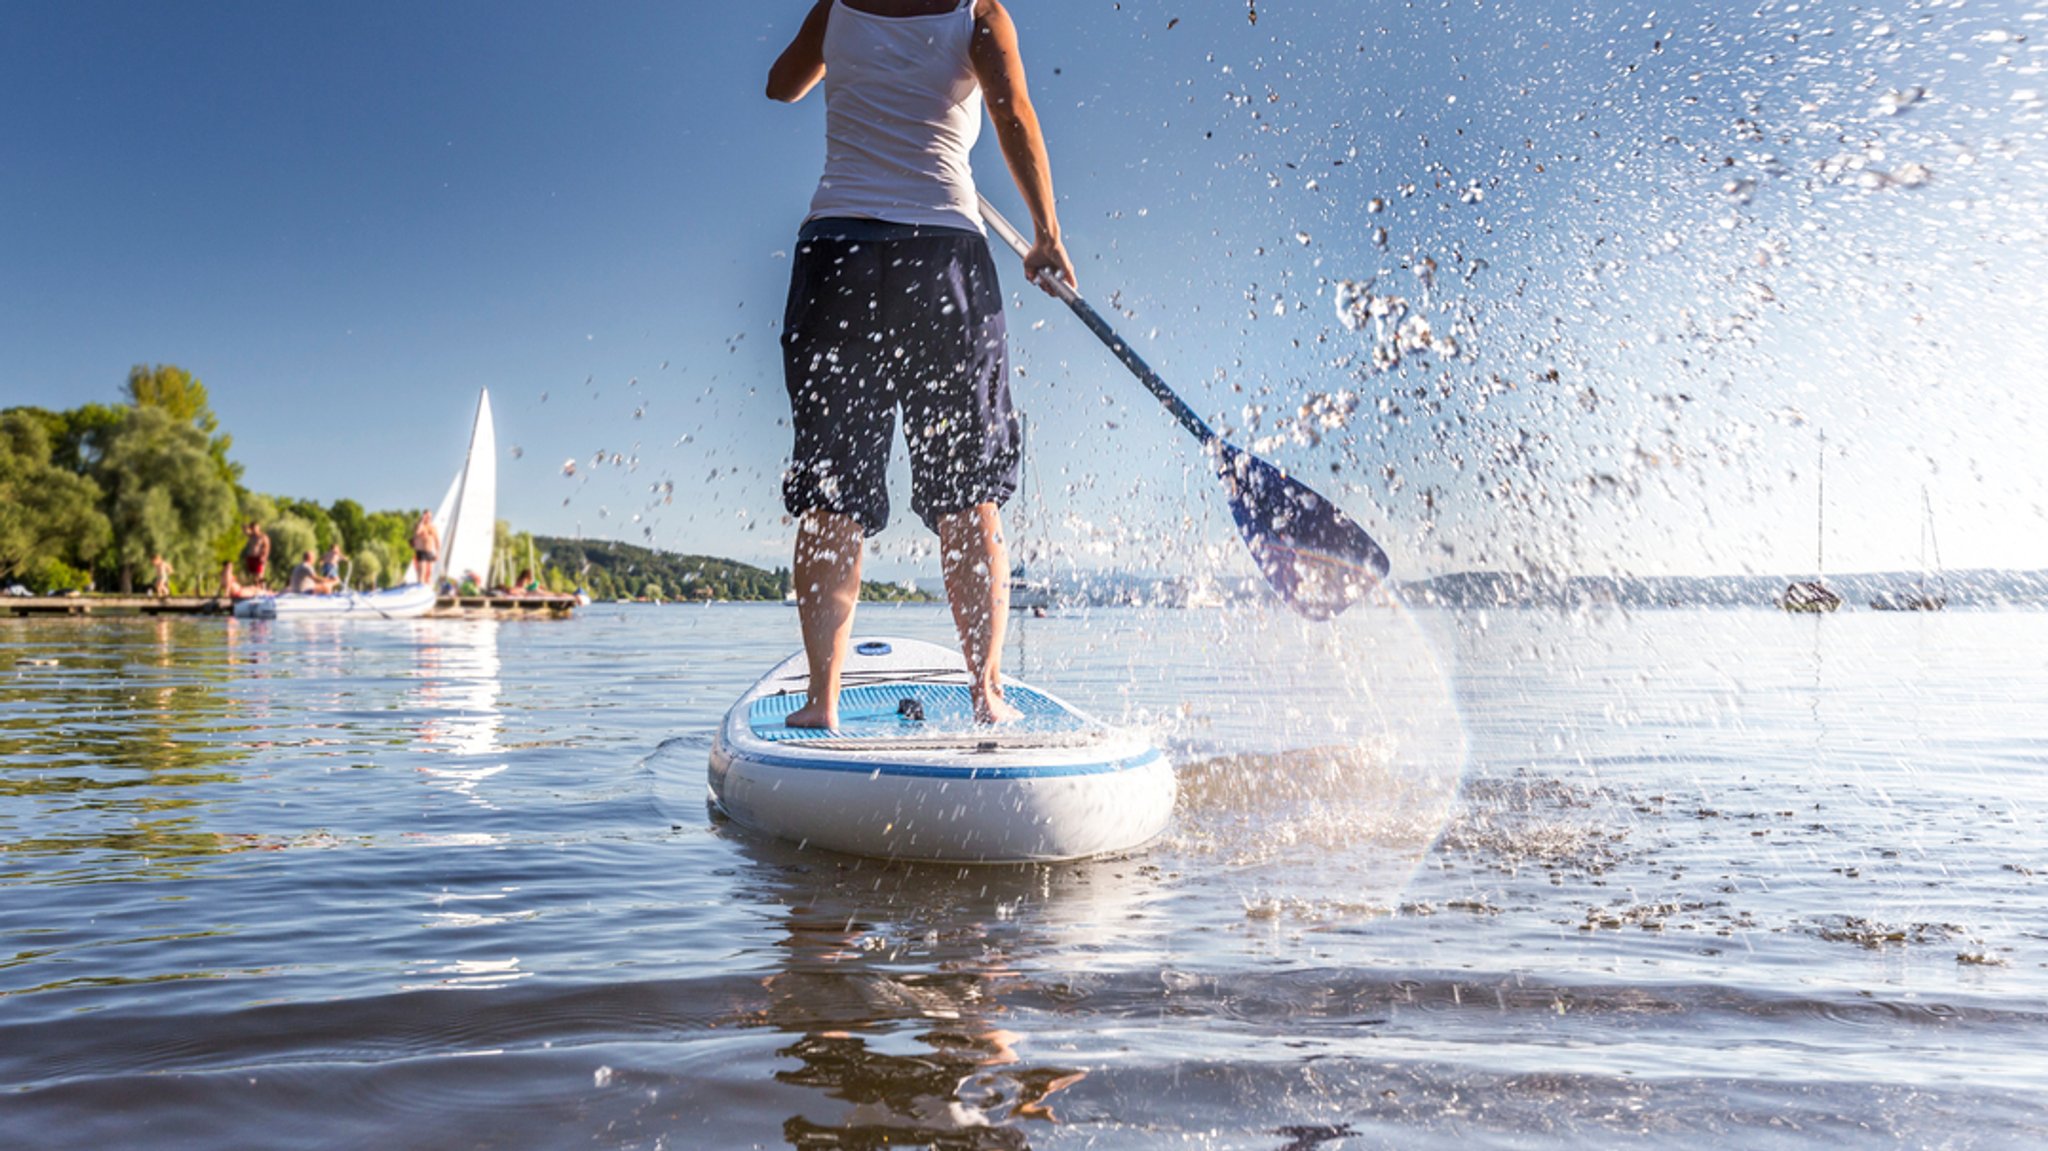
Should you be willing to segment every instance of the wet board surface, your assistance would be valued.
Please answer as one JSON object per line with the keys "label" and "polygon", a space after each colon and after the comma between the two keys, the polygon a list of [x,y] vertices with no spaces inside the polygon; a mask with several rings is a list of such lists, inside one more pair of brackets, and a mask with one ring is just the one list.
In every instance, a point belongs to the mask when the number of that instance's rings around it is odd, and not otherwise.
{"label": "wet board surface", "polygon": [[1106,739],[1110,733],[1102,724],[1047,693],[1006,678],[1004,699],[1023,713],[1021,719],[998,725],[979,724],[974,719],[967,674],[958,653],[913,640],[868,640],[854,646],[842,679],[837,729],[791,728],[784,721],[807,702],[807,672],[801,656],[794,656],[763,679],[745,705],[747,732],[756,739],[793,751],[822,752],[960,751],[980,753],[1018,749],[1083,746]]}
{"label": "wet board surface", "polygon": [[907,682],[890,682],[842,689],[838,729],[790,728],[784,721],[809,698],[801,692],[756,699],[749,711],[749,726],[756,736],[772,743],[819,748],[931,748],[953,746],[969,749],[1063,745],[1082,742],[1100,726],[1034,689],[1020,685],[1006,685],[1004,699],[1024,713],[1021,719],[997,726],[975,723],[970,692],[966,685]]}

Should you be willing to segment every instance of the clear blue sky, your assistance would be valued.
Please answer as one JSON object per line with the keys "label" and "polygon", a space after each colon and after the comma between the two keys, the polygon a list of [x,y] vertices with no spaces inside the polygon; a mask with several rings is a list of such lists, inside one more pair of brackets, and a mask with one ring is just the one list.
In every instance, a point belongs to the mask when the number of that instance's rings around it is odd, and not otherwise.
{"label": "clear blue sky", "polygon": [[[1173,5],[1143,0],[1017,0],[1015,12],[1083,286],[1190,401],[1342,501],[1387,544],[1402,575],[1523,564],[1653,573],[1800,569],[1812,565],[1815,430],[1828,430],[1829,568],[1911,567],[1919,558],[1919,490],[1930,487],[1948,565],[2048,566],[2048,247],[2047,6],[1773,3],[1733,16],[1712,5],[1397,5],[1318,0]],[[820,98],[788,108],[760,96],[766,69],[808,6],[800,0],[699,3],[197,3],[17,3],[0,18],[0,404],[112,400],[132,363],[173,362],[201,376],[256,489],[380,506],[431,504],[458,464],[477,387],[493,389],[502,443],[500,513],[522,527],[784,563],[778,476],[786,446],[776,344],[790,245],[822,158]],[[1011,315],[1019,400],[1034,416],[1033,482],[1052,507],[1019,530],[1063,564],[1249,573],[1186,438],[1062,310],[1030,293]],[[1374,278],[1462,344],[1373,371],[1374,334],[1338,322],[1334,283]],[[906,508],[871,569],[887,576],[936,570]],[[1309,397],[1349,391],[1358,408],[1310,441],[1280,425]],[[1016,205],[989,133],[976,160],[985,188]]]}

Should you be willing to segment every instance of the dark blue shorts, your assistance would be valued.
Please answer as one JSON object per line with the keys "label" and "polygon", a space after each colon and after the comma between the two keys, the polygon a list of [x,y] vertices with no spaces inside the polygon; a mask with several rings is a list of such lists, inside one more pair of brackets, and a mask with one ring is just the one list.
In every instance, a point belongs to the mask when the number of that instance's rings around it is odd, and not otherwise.
{"label": "dark blue shorts", "polygon": [[986,502],[1003,505],[1018,488],[1021,431],[1011,402],[1004,305],[987,241],[975,232],[857,220],[818,220],[807,223],[799,237],[784,320],[784,370],[794,429],[794,456],[783,486],[785,507],[795,516],[818,508],[851,516],[871,535],[887,526],[890,510],[886,473],[899,409],[913,474],[912,508],[926,524]]}

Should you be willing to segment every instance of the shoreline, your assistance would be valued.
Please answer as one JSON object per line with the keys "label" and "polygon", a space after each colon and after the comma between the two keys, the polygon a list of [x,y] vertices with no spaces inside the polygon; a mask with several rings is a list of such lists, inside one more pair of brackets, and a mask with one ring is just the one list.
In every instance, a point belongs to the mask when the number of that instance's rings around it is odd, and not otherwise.
{"label": "shoreline", "polygon": [[[218,595],[208,596],[175,595],[160,597],[145,594],[83,593],[52,596],[0,597],[0,614],[18,619],[105,616],[182,616],[231,618],[232,602]],[[543,593],[519,595],[446,595],[438,597],[435,608],[424,619],[495,618],[569,618],[578,604],[575,596]]]}

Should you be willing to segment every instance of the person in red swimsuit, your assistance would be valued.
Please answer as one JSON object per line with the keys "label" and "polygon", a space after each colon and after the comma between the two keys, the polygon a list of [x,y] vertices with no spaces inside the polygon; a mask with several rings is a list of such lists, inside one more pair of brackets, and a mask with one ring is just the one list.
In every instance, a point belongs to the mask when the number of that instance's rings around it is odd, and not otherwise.
{"label": "person in red swimsuit", "polygon": [[271,548],[271,541],[258,522],[253,520],[248,522],[244,529],[246,540],[241,556],[244,571],[249,580],[259,587],[265,584]]}

